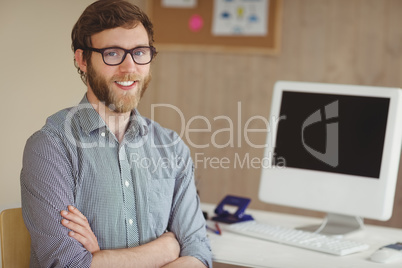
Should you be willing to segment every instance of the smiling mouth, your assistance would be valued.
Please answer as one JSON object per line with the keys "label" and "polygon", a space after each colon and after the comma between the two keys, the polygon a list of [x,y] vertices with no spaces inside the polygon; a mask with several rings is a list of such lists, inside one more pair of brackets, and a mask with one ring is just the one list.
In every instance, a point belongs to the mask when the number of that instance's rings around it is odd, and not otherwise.
{"label": "smiling mouth", "polygon": [[134,83],[137,81],[120,81],[122,82],[116,81],[117,84],[122,86],[124,87],[128,87],[134,85]]}

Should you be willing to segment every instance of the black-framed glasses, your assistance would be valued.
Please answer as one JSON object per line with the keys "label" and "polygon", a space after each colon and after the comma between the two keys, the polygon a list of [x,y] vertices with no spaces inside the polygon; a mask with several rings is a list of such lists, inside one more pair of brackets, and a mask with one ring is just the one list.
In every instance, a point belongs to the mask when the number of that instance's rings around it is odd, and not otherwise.
{"label": "black-framed glasses", "polygon": [[85,49],[96,52],[101,53],[103,60],[105,64],[111,66],[115,66],[121,64],[125,59],[128,52],[132,57],[133,61],[137,64],[141,65],[145,65],[150,63],[155,55],[156,55],[156,51],[155,47],[151,46],[142,46],[127,50],[119,47],[114,47],[99,49],[89,47]]}

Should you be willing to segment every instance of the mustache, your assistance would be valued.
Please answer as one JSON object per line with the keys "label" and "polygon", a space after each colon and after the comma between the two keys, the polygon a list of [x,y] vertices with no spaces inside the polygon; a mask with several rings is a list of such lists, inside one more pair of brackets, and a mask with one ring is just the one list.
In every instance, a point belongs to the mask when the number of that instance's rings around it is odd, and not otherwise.
{"label": "mustache", "polygon": [[127,74],[123,75],[117,75],[113,76],[111,80],[114,81],[121,81],[119,82],[126,81],[134,81],[141,80],[142,77],[136,74]]}

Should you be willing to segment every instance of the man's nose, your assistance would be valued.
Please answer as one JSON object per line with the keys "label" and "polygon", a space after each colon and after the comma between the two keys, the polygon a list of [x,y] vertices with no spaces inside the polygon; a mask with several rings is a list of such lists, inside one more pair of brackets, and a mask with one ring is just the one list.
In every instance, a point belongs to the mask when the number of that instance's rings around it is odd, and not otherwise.
{"label": "man's nose", "polygon": [[128,53],[125,58],[123,62],[119,65],[121,71],[125,73],[130,73],[134,72],[137,66],[137,65],[134,61],[132,55]]}

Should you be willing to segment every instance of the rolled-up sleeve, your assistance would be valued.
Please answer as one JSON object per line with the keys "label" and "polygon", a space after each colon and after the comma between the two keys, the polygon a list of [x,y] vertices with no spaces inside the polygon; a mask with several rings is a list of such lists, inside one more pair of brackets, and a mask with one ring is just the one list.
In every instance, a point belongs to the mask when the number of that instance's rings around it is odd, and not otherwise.
{"label": "rolled-up sleeve", "polygon": [[181,256],[191,256],[195,257],[205,264],[208,267],[212,267],[212,254],[210,244],[206,234],[205,220],[200,207],[200,201],[196,189],[194,181],[194,166],[190,156],[190,152],[187,146],[182,143],[178,143],[176,150],[177,155],[179,155],[177,166],[179,167],[179,175],[176,181],[176,186],[173,203],[172,212],[172,216],[169,223],[169,229],[174,232],[181,246]]}
{"label": "rolled-up sleeve", "polygon": [[74,188],[75,183],[73,173],[71,166],[71,158],[67,150],[63,145],[62,141],[55,135],[44,131],[39,131],[29,138],[25,147],[23,159],[23,167],[21,173],[21,191],[23,218],[31,236],[31,267],[90,267],[92,259],[92,254],[85,249],[79,242],[68,236],[69,230],[61,224],[62,218],[60,214],[61,210],[66,210],[68,205],[74,205]]}

